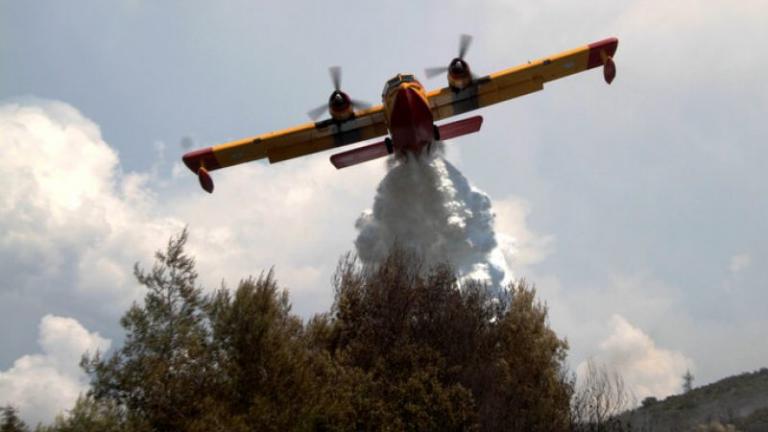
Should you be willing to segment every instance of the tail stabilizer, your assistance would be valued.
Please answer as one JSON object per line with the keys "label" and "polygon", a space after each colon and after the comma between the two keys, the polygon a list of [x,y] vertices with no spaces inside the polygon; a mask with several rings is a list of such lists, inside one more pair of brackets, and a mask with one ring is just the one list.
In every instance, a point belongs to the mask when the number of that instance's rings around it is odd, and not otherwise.
{"label": "tail stabilizer", "polygon": [[354,149],[333,155],[330,158],[331,163],[338,169],[344,168],[386,156],[392,152],[391,145],[387,146],[387,140],[379,142]]}
{"label": "tail stabilizer", "polygon": [[480,130],[483,120],[482,116],[476,116],[437,126],[438,133],[437,139],[441,140],[445,140],[477,132]]}

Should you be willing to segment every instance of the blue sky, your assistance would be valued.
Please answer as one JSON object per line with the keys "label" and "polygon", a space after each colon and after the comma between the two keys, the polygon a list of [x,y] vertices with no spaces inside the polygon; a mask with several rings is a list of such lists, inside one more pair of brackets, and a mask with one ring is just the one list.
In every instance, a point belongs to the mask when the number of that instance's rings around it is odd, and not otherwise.
{"label": "blue sky", "polygon": [[[305,122],[305,112],[325,100],[331,90],[327,66],[344,65],[344,87],[353,97],[377,103],[383,81],[396,73],[447,63],[455,54],[460,32],[476,37],[467,58],[476,73],[484,74],[610,36],[619,37],[616,82],[607,87],[596,70],[546,85],[544,91],[484,110],[485,121],[481,133],[447,143],[447,159],[494,201],[497,235],[508,240],[510,264],[516,275],[531,280],[550,307],[550,322],[570,343],[573,369],[591,356],[616,365],[642,394],[666,395],[678,389],[680,369],[692,368],[699,384],[768,364],[767,324],[768,276],[767,128],[768,96],[764,83],[767,6],[759,1],[600,1],[588,3],[542,1],[345,2],[167,2],[125,1],[15,2],[0,0],[0,190],[0,268],[6,276],[0,286],[0,398],[27,400],[27,410],[58,410],[66,401],[45,399],[23,383],[44,373],[33,365],[60,365],[70,352],[47,343],[56,334],[76,347],[105,347],[105,340],[119,341],[118,315],[141,294],[130,274],[132,262],[150,263],[152,252],[183,225],[191,226],[191,245],[209,289],[276,265],[277,276],[290,288],[295,310],[306,317],[326,309],[333,298],[328,281],[339,255],[353,248],[355,219],[370,206],[386,167],[380,162],[336,172],[324,154],[276,165],[252,164],[216,174],[217,193],[207,197],[179,163],[182,136],[191,136],[199,147]],[[66,368],[55,373],[76,393],[84,377]],[[446,85],[440,78],[423,82],[430,88]]]}

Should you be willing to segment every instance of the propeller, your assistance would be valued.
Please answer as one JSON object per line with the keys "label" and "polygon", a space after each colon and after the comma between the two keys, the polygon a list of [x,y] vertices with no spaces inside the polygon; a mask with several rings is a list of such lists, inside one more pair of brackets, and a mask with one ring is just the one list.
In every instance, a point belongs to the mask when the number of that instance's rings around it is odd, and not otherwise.
{"label": "propeller", "polygon": [[472,36],[467,34],[462,34],[460,37],[459,58],[463,59],[465,56],[471,44],[472,40]]}
{"label": "propeller", "polygon": [[446,73],[451,69],[452,69],[459,73],[462,73],[464,69],[468,69],[466,62],[464,60],[472,41],[472,36],[467,34],[463,34],[460,36],[459,47],[459,53],[458,57],[454,58],[448,66],[434,67],[426,68],[425,71],[426,78],[432,78]]}
{"label": "propeller", "polygon": [[340,91],[341,85],[342,70],[340,66],[331,66],[329,69],[329,74],[331,78],[335,91]]}
{"label": "propeller", "polygon": [[346,93],[341,90],[341,86],[342,70],[340,66],[333,66],[329,68],[329,73],[334,89],[327,102],[308,111],[307,114],[312,120],[316,120],[327,111],[330,111],[332,115],[334,111],[343,111],[349,107],[357,110],[369,108],[371,104],[367,102],[350,98]]}

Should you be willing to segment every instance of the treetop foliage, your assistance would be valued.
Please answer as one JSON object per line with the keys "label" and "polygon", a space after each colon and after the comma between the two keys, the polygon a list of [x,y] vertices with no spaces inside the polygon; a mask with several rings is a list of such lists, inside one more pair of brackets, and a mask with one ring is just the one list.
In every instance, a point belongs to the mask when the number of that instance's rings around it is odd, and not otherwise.
{"label": "treetop foliage", "polygon": [[0,407],[0,432],[26,432],[29,430],[26,424],[19,418],[17,409],[9,405]]}
{"label": "treetop foliage", "polygon": [[46,432],[78,430],[181,431],[440,430],[463,430],[557,431],[570,429],[570,403],[573,387],[564,365],[568,345],[548,327],[546,307],[536,300],[534,288],[523,282],[511,285],[507,293],[495,293],[476,281],[459,284],[453,270],[445,264],[427,268],[416,254],[396,248],[378,266],[364,266],[349,254],[341,260],[333,280],[333,308],[304,322],[292,313],[288,292],[279,286],[272,271],[242,280],[233,291],[223,287],[206,296],[199,287],[193,259],[184,252],[187,231],[171,239],[149,272],[135,266],[136,279],[147,289],[143,303],[134,303],[120,321],[127,334],[123,345],[107,356],[101,353],[83,358],[82,365],[91,378],[91,389],[69,414],[58,419]]}

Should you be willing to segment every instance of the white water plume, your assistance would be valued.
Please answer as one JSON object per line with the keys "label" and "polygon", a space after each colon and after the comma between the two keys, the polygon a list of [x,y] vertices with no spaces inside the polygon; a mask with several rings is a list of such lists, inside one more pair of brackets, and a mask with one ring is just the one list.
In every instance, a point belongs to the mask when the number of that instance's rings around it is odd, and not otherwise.
{"label": "white water plume", "polygon": [[461,279],[472,279],[484,281],[499,290],[514,278],[497,242],[494,231],[494,215],[488,195],[470,185],[467,179],[437,151],[433,151],[431,156],[409,157],[407,161],[395,163],[379,185],[372,209],[364,211],[355,224],[359,232],[355,243],[358,255],[364,263],[379,263],[387,254],[394,243],[419,253],[425,259],[426,264],[449,263],[455,268]]}

